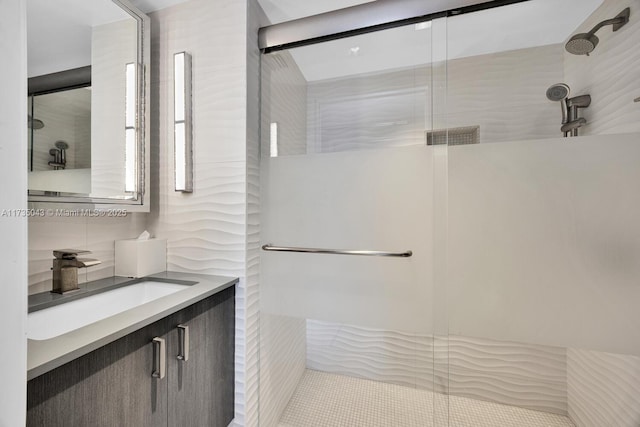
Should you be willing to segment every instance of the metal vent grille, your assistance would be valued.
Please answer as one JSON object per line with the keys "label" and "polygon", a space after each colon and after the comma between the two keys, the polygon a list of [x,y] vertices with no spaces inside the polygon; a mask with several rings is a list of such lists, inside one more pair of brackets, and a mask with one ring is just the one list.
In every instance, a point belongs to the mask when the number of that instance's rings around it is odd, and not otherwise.
{"label": "metal vent grille", "polygon": [[466,127],[452,128],[447,129],[430,131],[426,131],[426,141],[427,145],[445,145],[447,144],[451,146],[456,145],[476,144],[479,143],[479,126],[470,126]]}

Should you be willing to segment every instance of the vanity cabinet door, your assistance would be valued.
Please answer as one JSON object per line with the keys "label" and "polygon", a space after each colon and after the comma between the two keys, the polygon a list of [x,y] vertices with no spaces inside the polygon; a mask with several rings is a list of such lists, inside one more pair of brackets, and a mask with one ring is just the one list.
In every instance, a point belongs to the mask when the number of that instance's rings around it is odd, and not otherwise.
{"label": "vanity cabinet door", "polygon": [[[27,426],[62,427],[205,427],[227,427],[234,416],[235,287],[231,287],[197,303],[29,381],[27,386],[28,396]],[[154,362],[154,345],[152,341],[157,337],[165,339],[166,374],[163,379],[153,378]],[[189,326],[189,358],[185,361],[178,360],[180,337],[176,328],[180,323]]]}
{"label": "vanity cabinet door", "polygon": [[29,381],[28,386],[28,397],[27,426],[66,427],[108,426],[155,427],[167,425],[167,378],[161,379],[152,378],[153,346],[151,342],[154,337],[166,335],[171,329],[168,319],[163,319]]}
{"label": "vanity cabinet door", "polygon": [[[174,328],[167,336],[168,359],[167,363],[168,403],[168,426],[173,427],[200,427],[204,426],[217,427],[227,427],[234,417],[234,372],[235,286],[182,310],[172,319]],[[177,328],[178,325],[188,326],[189,345],[188,360],[179,360],[182,338]]]}

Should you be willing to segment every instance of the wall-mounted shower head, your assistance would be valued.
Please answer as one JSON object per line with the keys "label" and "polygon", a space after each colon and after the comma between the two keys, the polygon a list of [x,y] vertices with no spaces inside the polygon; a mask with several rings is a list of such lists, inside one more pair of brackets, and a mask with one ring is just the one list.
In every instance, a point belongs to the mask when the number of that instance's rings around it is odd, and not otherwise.
{"label": "wall-mounted shower head", "polygon": [[31,115],[28,115],[28,128],[35,130],[42,129],[44,126],[44,122],[38,119],[33,119]]}
{"label": "wall-mounted shower head", "polygon": [[599,29],[607,25],[613,25],[613,31],[615,32],[626,24],[629,20],[630,12],[630,8],[626,8],[614,18],[600,22],[593,29],[587,33],[580,33],[572,36],[566,44],[565,47],[568,52],[575,55],[588,55],[595,49],[599,42],[598,38],[595,34]]}
{"label": "wall-mounted shower head", "polygon": [[67,142],[60,140],[55,142],[55,147],[61,150],[66,150],[69,148],[69,144]]}
{"label": "wall-mounted shower head", "polygon": [[571,37],[565,46],[566,50],[570,53],[576,55],[589,55],[595,48],[599,42],[598,38],[595,34],[587,33],[580,33]]}
{"label": "wall-mounted shower head", "polygon": [[553,85],[547,89],[546,94],[547,98],[552,101],[558,101],[561,103],[562,119],[562,124],[568,123],[568,107],[567,100],[570,93],[570,89],[569,86],[563,83],[558,83]]}

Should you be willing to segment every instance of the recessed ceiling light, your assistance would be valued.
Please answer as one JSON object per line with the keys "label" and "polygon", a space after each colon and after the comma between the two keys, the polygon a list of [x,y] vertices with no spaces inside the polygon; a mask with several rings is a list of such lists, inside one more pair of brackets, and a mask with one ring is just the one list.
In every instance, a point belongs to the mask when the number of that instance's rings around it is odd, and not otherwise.
{"label": "recessed ceiling light", "polygon": [[415,30],[417,31],[425,29],[431,28],[432,25],[432,21],[426,21],[424,22],[416,23],[415,26]]}

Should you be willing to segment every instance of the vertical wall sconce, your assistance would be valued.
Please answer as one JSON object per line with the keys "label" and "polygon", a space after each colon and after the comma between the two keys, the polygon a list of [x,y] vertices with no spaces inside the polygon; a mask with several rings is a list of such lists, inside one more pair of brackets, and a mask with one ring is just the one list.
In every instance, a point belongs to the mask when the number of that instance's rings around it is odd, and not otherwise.
{"label": "vertical wall sconce", "polygon": [[278,157],[278,126],[277,122],[271,122],[270,125],[270,157]]}
{"label": "vertical wall sconce", "polygon": [[136,192],[136,169],[137,165],[136,156],[136,108],[137,104],[136,95],[136,63],[127,63],[125,70],[125,192]]}
{"label": "vertical wall sconce", "polygon": [[174,160],[175,182],[175,191],[184,192],[193,192],[193,168],[192,145],[192,101],[191,97],[192,89],[192,66],[191,55],[185,52],[174,53]]}

